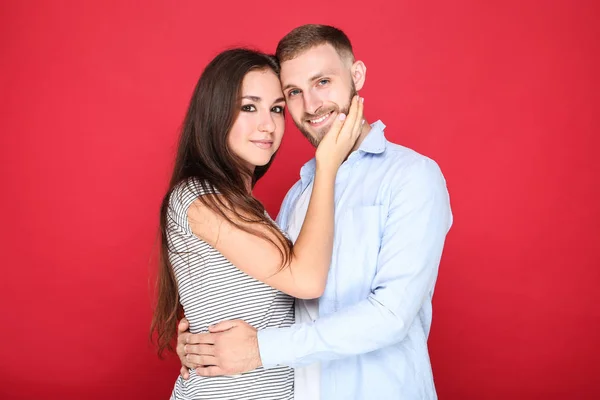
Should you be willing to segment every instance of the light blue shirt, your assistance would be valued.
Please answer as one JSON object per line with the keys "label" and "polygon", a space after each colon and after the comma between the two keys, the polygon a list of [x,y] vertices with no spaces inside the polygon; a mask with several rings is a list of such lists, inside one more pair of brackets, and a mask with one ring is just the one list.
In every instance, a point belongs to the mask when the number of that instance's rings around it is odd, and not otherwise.
{"label": "light blue shirt", "polygon": [[[333,255],[325,292],[318,302],[319,318],[314,321],[299,322],[288,328],[269,328],[258,332],[260,355],[265,369],[279,364],[295,367],[321,362],[321,400],[376,399],[437,399],[428,352],[427,342],[432,318],[432,299],[445,237],[452,224],[452,216],[445,180],[437,164],[430,159],[410,149],[387,141],[384,135],[385,124],[378,120],[361,144],[340,167],[335,182],[335,230]],[[283,202],[277,222],[285,230],[298,198],[315,177],[315,162],[313,158],[301,170],[301,179],[290,189]]]}

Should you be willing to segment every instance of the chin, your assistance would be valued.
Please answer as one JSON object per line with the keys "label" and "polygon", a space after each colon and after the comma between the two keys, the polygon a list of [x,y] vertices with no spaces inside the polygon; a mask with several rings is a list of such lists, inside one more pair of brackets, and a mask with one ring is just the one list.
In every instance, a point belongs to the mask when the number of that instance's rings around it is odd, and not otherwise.
{"label": "chin", "polygon": [[327,131],[326,132],[322,134],[318,132],[311,129],[309,133],[310,138],[305,135],[305,136],[314,147],[317,147],[321,141],[326,135]]}
{"label": "chin", "polygon": [[310,135],[318,141],[319,141],[324,137],[325,137],[333,125],[333,123],[329,123],[328,125],[319,127],[320,128],[313,128],[313,127],[309,125],[309,129]]}
{"label": "chin", "polygon": [[268,157],[270,158],[259,158],[252,160],[252,164],[256,167],[261,167],[266,165],[271,161],[272,157]]}

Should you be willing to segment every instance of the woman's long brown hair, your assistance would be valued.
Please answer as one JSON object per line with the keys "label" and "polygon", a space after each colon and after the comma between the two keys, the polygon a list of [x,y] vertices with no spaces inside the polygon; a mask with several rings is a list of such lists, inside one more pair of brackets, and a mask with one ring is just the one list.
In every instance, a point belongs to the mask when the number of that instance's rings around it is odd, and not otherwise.
{"label": "woman's long brown hair", "polygon": [[[274,240],[240,222],[263,225],[269,228],[275,236],[282,259],[282,265],[286,265],[291,258],[292,244],[265,213],[265,207],[249,193],[246,181],[251,178],[252,186],[265,174],[271,163],[258,167],[251,173],[227,147],[227,137],[239,112],[241,105],[240,95],[243,80],[247,73],[253,70],[271,70],[279,76],[279,65],[273,56],[247,49],[231,49],[218,54],[205,68],[194,90],[182,127],[173,173],[160,209],[160,253],[157,283],[157,297],[150,333],[158,348],[158,353],[161,357],[164,350],[175,351],[172,344],[177,332],[177,321],[182,315],[176,279],[169,257],[170,247],[167,234],[169,223],[169,204],[171,196],[178,185],[185,184],[196,194],[201,202],[239,228],[262,237],[274,244]],[[215,189],[221,196],[199,196],[200,190]]]}

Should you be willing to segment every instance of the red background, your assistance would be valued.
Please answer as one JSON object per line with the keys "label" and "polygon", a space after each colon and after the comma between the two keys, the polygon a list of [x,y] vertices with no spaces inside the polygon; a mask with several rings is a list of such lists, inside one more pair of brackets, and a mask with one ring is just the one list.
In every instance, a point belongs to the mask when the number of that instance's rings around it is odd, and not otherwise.
{"label": "red background", "polygon": [[[160,362],[146,339],[152,311],[150,286],[159,206],[169,176],[178,128],[201,68],[219,51],[231,45],[253,45],[272,52],[278,40],[295,26],[310,22],[335,24],[345,30],[368,69],[364,95],[368,120],[384,120],[387,137],[436,159],[447,177],[455,220],[445,248],[434,303],[434,321],[429,344],[439,399],[600,399],[599,367],[600,283],[598,246],[600,215],[598,135],[599,5],[594,1],[370,1],[366,2],[132,1],[2,1],[0,8],[0,131],[2,235],[0,394],[1,399],[168,398],[179,368],[175,359]],[[312,149],[290,123],[276,164],[256,191],[273,215]]]}

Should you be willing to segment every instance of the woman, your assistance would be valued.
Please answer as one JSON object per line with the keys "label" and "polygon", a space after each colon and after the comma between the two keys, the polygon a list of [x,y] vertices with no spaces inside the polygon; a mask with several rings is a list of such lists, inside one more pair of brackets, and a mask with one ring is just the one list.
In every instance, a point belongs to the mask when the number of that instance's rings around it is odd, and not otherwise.
{"label": "woman", "polygon": [[[336,172],[359,136],[362,119],[362,104],[355,98],[347,118],[336,120],[316,151],[317,170],[310,203],[302,229],[294,246],[267,215],[263,205],[252,196],[252,188],[267,170],[280,144],[284,129],[284,100],[278,77],[279,66],[273,57],[247,49],[234,49],[223,52],[210,62],[197,83],[185,118],[170,186],[161,206],[162,252],[158,283],[158,299],[152,326],[157,335],[159,353],[168,348],[175,335],[181,306],[193,333],[207,331],[208,326],[226,319],[242,319],[258,329],[290,326],[293,322],[293,297],[316,298],[323,293],[332,252],[333,239],[334,184]],[[241,375],[205,378],[191,372],[189,380],[177,379],[172,395],[172,399],[265,399],[293,399],[293,373],[289,367],[266,369],[260,368]]]}

